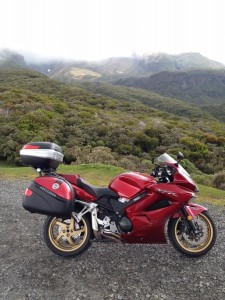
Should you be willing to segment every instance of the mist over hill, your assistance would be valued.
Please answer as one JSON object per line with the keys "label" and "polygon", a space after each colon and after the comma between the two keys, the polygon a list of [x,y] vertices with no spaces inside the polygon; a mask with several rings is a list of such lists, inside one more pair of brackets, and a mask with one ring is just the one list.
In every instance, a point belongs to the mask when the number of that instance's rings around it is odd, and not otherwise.
{"label": "mist over hill", "polygon": [[[124,78],[132,76],[140,77],[141,76],[146,76],[165,71],[184,71],[194,69],[210,69],[215,70],[223,68],[225,69],[224,65],[218,62],[213,61],[205,57],[198,53],[188,53],[177,55],[172,55],[161,53],[147,56],[119,57],[117,58],[111,58],[97,62],[80,61],[76,62],[57,62],[45,65],[32,65],[33,68],[52,78],[59,80],[63,80],[64,82],[71,83],[81,79],[86,80],[109,81],[120,78]],[[80,74],[78,73],[80,68]]]}
{"label": "mist over hill", "polygon": [[27,67],[26,63],[25,62],[24,57],[20,54],[16,52],[6,49],[0,49],[0,69],[7,68],[12,68],[12,67],[16,68],[21,67]]}
{"label": "mist over hill", "polygon": [[[225,67],[222,63],[211,60],[198,53],[185,53],[177,55],[173,55],[164,53],[159,53],[148,55],[143,55],[141,56],[135,55],[131,57],[114,57],[99,61],[77,61],[55,60],[49,60],[42,63],[41,62],[37,63],[35,58],[32,64],[32,58],[29,58],[29,62],[25,63],[26,59],[18,53],[8,50],[0,50],[0,62],[10,66],[10,64],[15,64],[20,67],[26,67],[40,72],[52,78],[66,81],[70,83],[77,80],[86,79],[109,81],[116,78],[147,76],[165,71],[173,72],[176,71],[184,71],[196,69],[209,69],[214,70],[221,69],[225,69]],[[79,69],[82,70],[79,75]]]}

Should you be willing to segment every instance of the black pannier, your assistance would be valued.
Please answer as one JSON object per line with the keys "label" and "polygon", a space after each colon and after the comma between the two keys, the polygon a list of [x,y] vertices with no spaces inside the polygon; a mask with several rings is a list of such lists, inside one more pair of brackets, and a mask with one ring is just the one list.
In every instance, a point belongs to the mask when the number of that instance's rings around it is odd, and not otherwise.
{"label": "black pannier", "polygon": [[74,191],[72,187],[69,182],[64,179],[60,177],[54,176],[50,176],[46,175],[46,176],[37,177],[34,181],[31,182],[25,191],[23,199],[23,207],[30,212],[35,213],[54,216],[61,217],[66,216],[64,217],[70,216],[74,208]]}

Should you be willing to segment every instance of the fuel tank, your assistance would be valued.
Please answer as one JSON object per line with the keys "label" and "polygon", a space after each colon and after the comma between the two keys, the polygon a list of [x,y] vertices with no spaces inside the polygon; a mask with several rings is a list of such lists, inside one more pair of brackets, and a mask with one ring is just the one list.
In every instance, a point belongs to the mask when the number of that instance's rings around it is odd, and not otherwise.
{"label": "fuel tank", "polygon": [[131,199],[142,191],[146,189],[150,186],[157,183],[156,182],[154,178],[155,177],[149,176],[149,175],[136,172],[126,172],[128,173],[123,173],[119,175],[112,180],[109,185],[109,188],[116,192],[121,197]]}

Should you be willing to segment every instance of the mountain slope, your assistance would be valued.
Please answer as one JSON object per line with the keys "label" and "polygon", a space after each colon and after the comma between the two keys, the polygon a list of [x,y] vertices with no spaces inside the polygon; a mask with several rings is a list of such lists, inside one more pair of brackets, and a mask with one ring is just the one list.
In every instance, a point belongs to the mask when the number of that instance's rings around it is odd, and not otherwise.
{"label": "mountain slope", "polygon": [[131,78],[121,79],[113,82],[118,85],[128,86],[146,89],[146,90],[153,91],[161,95],[178,99],[182,99],[189,103],[193,103],[199,106],[209,104],[221,104],[225,102],[225,70],[221,69],[222,70],[193,70],[185,72],[164,72],[153,75],[149,77],[135,78]]}
{"label": "mountain slope", "polygon": [[200,117],[209,119],[213,117],[210,114],[205,112],[195,105],[191,105],[180,100],[175,99],[167,97],[161,96],[160,95],[147,90],[127,87],[103,83],[85,82],[78,85],[83,87],[89,91],[95,93],[99,95],[104,95],[116,99],[123,101],[128,101],[134,103],[140,102],[146,106],[158,109],[162,111],[174,114],[177,116],[180,116],[192,118],[196,118]]}
{"label": "mountain slope", "polygon": [[[142,118],[145,119],[146,126],[152,124],[152,118],[157,118],[162,121],[166,114],[158,110],[138,104],[132,105],[128,102],[123,102],[107,97],[97,96],[81,88],[67,85],[50,79],[45,76],[33,71],[16,70],[0,71],[0,133],[1,137],[0,154],[0,159],[7,159],[8,162],[17,162],[19,150],[23,144],[33,140],[51,141],[64,146],[65,152],[69,155],[72,160],[86,161],[91,154],[91,149],[100,146],[105,146],[119,154],[127,150],[130,154],[141,156],[142,152],[141,148],[138,144],[134,144],[135,139],[134,132],[139,132],[140,115],[143,110],[147,113]],[[110,153],[108,156],[113,160],[113,158]],[[121,144],[124,145],[122,150]],[[100,160],[101,152],[99,155]]]}
{"label": "mountain slope", "polygon": [[[225,168],[225,124],[217,121],[209,115],[193,108],[193,113],[188,105],[182,107],[181,102],[152,94],[147,91],[116,87],[108,85],[98,86],[103,90],[100,95],[98,88],[94,93],[87,90],[94,90],[94,86],[87,86],[80,87],[67,85],[50,79],[36,72],[24,70],[8,70],[0,72],[0,134],[1,138],[0,151],[0,159],[15,163],[19,163],[19,151],[24,144],[31,141],[50,141],[60,144],[63,148],[68,162],[74,161],[79,163],[100,162],[118,165],[128,169],[148,171],[148,168],[151,164],[151,159],[165,152],[176,154],[178,150],[183,151],[187,159],[191,160],[201,171],[212,173]],[[103,91],[108,89],[111,97],[104,95]],[[143,92],[142,98],[136,98]],[[158,109],[154,108],[159,101]],[[180,112],[180,116],[174,111]]]}

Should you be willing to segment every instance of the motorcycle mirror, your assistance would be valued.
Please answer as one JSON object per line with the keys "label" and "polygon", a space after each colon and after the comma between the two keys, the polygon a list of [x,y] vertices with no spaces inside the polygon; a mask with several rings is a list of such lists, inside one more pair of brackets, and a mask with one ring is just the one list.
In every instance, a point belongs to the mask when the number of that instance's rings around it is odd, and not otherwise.
{"label": "motorcycle mirror", "polygon": [[180,152],[178,152],[177,157],[178,162],[184,159],[184,155]]}

